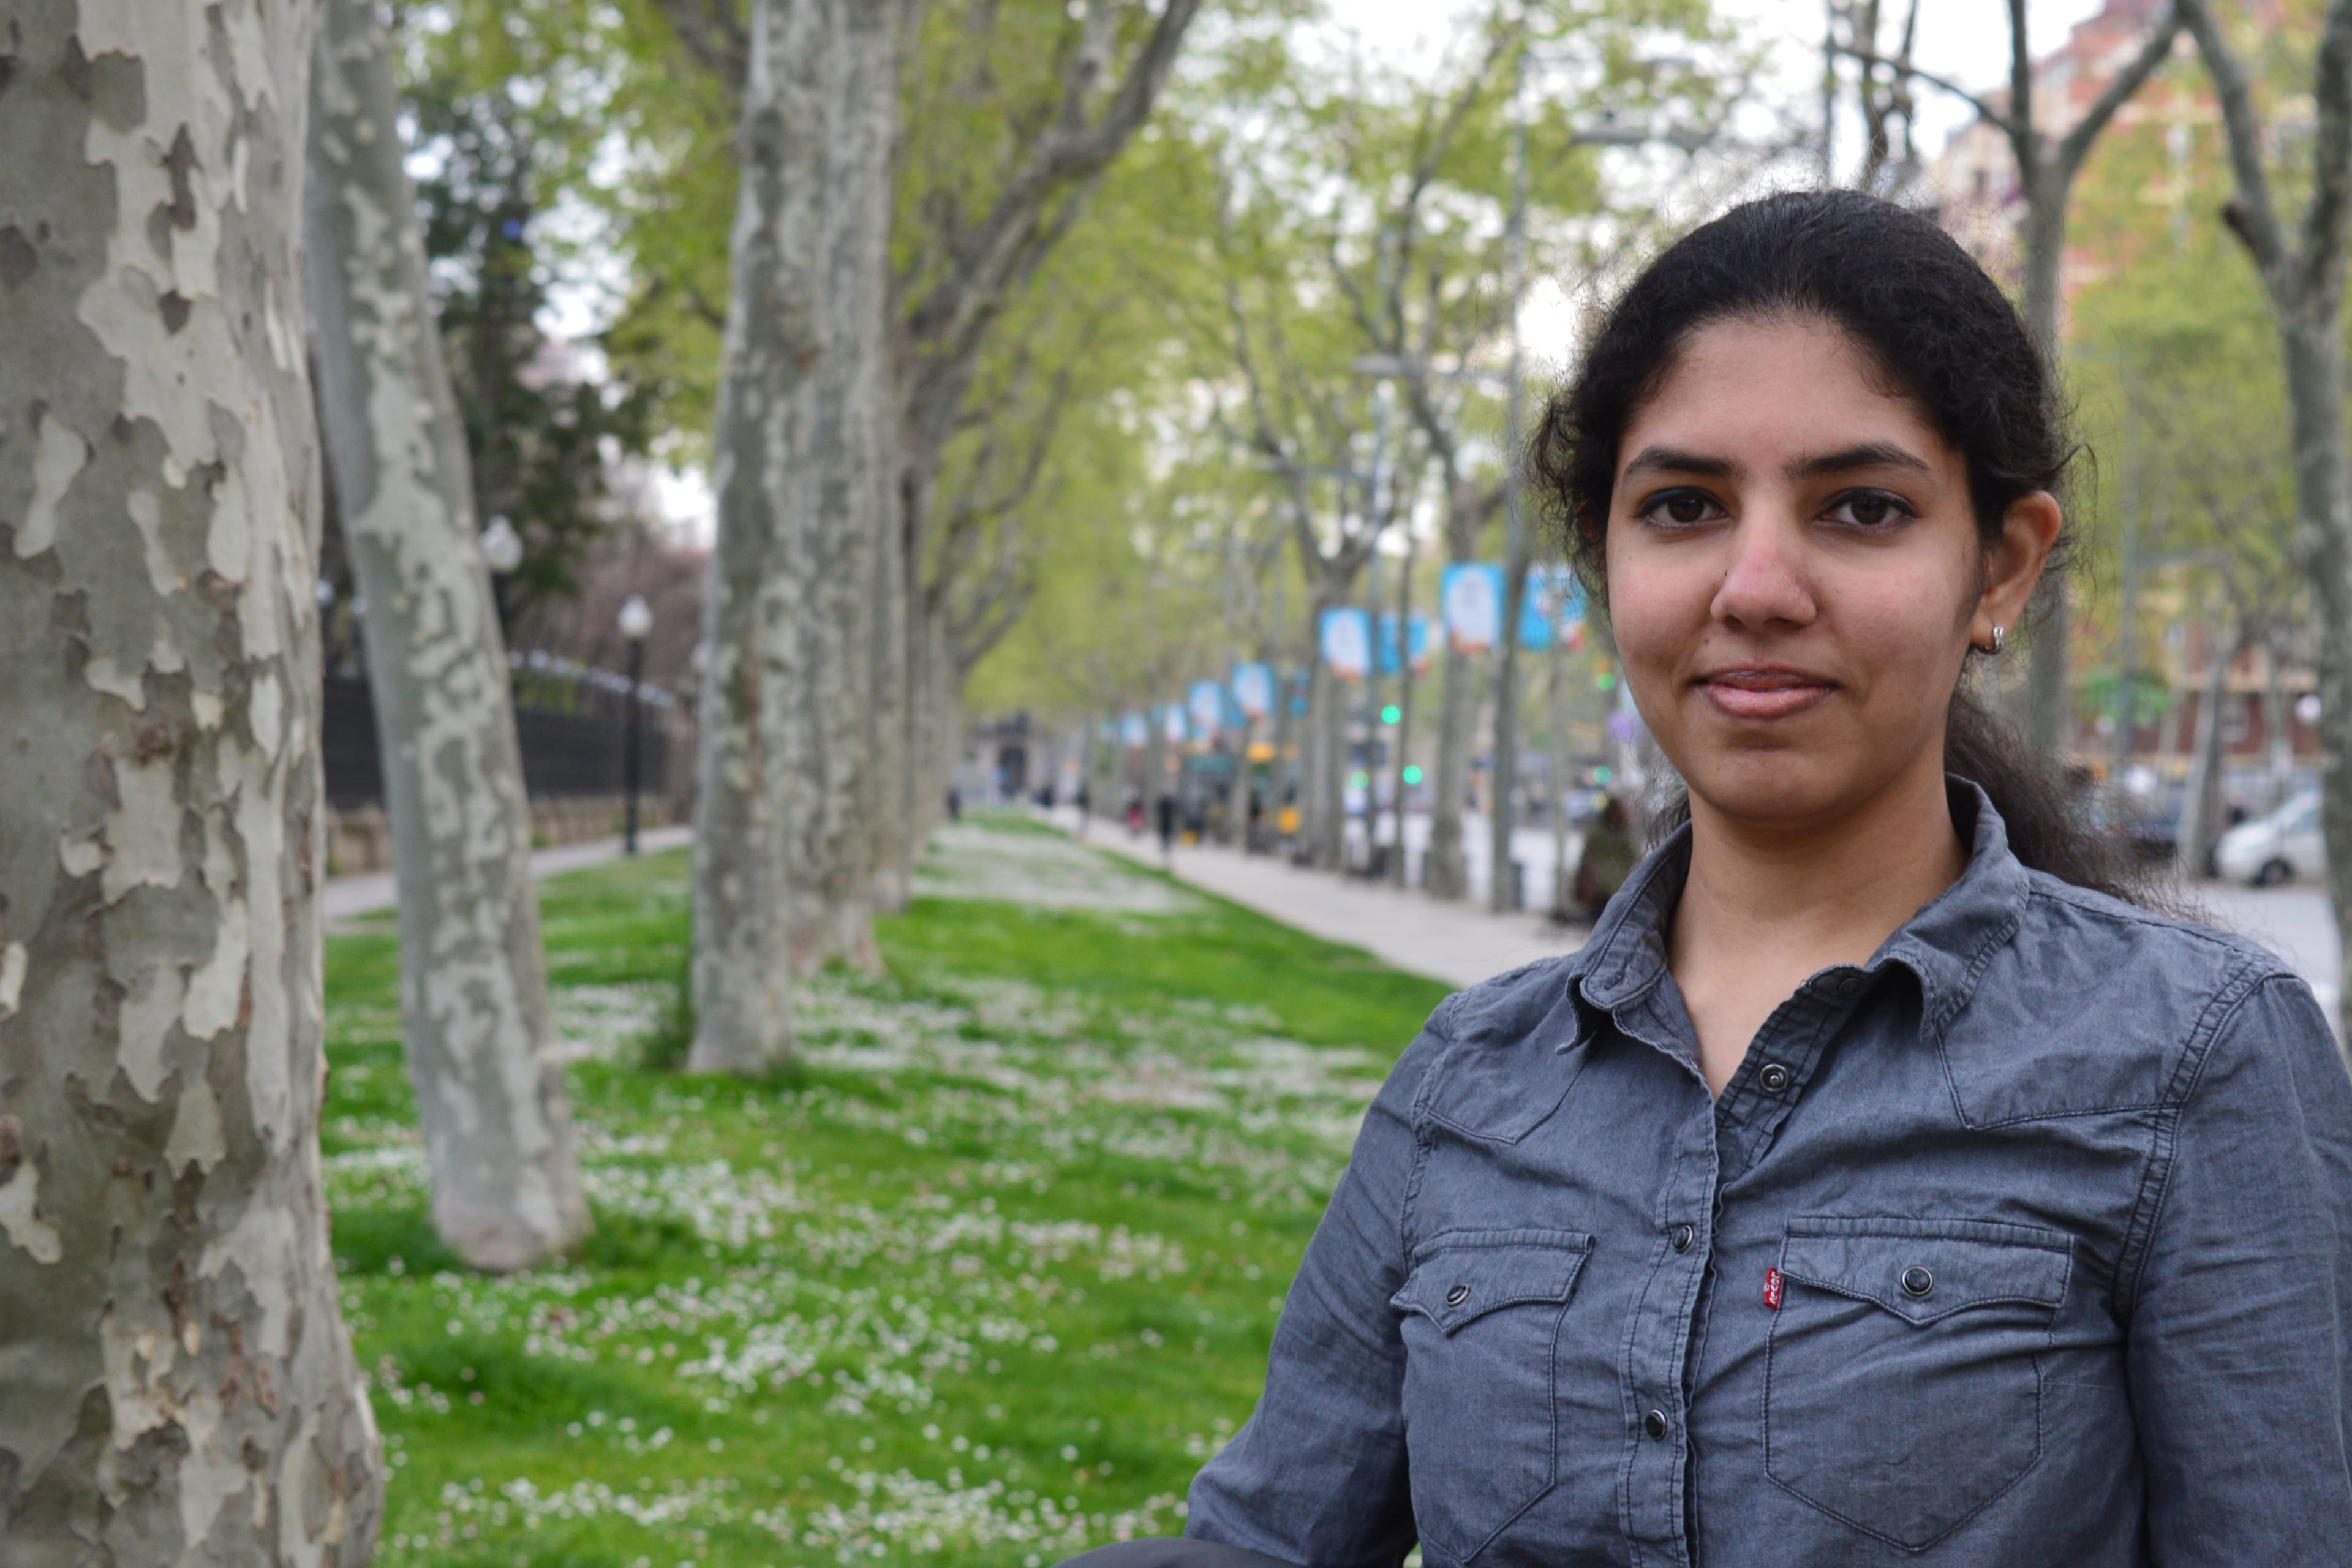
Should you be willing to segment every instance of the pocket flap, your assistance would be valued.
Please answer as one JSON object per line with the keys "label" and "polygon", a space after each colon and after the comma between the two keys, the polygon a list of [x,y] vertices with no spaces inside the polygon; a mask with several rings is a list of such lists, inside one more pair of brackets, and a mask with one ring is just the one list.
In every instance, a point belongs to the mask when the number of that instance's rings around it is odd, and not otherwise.
{"label": "pocket flap", "polygon": [[1457,1231],[1437,1236],[1417,1249],[1415,1264],[1403,1288],[1391,1298],[1391,1307],[1423,1313],[1448,1335],[1487,1312],[1517,1303],[1566,1301],[1593,1243],[1591,1236],[1569,1231],[1523,1230]]}
{"label": "pocket flap", "polygon": [[1933,1222],[1890,1220],[1801,1220],[1790,1224],[1779,1268],[1790,1280],[1874,1303],[1916,1324],[1929,1323],[1956,1311],[1997,1302],[2032,1303],[2054,1308],[2063,1303],[2071,1267],[2071,1242],[2063,1233],[1989,1222]]}

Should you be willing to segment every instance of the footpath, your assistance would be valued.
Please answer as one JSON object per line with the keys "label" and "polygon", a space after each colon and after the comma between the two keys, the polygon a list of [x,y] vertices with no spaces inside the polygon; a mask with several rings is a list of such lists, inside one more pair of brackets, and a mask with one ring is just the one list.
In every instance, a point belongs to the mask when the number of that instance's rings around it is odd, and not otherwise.
{"label": "footpath", "polygon": [[[395,907],[397,900],[395,874],[388,871],[330,879],[324,887],[324,916],[331,923]],[[624,840],[617,837],[535,851],[530,860],[535,882],[556,874],[600,865],[621,858]],[[692,842],[691,827],[681,826],[640,831],[639,851],[648,854],[687,846]]]}
{"label": "footpath", "polygon": [[[1175,879],[1324,939],[1364,948],[1395,968],[1465,987],[1530,963],[1574,951],[1589,934],[1583,926],[1557,926],[1538,913],[1495,914],[1480,906],[1440,903],[1420,893],[1381,883],[1297,868],[1276,857],[1250,856],[1219,846],[1178,846],[1171,868]],[[1060,808],[1048,820],[1080,841],[1156,868],[1162,865],[1156,837],[1131,837],[1123,826],[1097,816],[1080,836],[1076,812]]]}

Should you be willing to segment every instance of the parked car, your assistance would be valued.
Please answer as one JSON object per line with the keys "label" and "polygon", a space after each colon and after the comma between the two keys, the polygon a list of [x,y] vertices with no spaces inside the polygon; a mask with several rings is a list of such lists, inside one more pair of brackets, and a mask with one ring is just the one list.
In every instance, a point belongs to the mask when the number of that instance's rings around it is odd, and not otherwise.
{"label": "parked car", "polygon": [[2162,814],[2156,803],[2112,790],[2095,793],[2087,803],[2088,822],[2095,832],[2114,841],[2130,862],[2142,867],[2168,867],[2178,858],[2178,821]]}
{"label": "parked car", "polygon": [[2320,796],[2314,793],[2296,796],[2271,814],[2243,823],[2223,834],[2215,849],[2215,865],[2221,878],[2263,888],[2299,878],[2317,878],[2323,873],[2326,855],[2320,829]]}

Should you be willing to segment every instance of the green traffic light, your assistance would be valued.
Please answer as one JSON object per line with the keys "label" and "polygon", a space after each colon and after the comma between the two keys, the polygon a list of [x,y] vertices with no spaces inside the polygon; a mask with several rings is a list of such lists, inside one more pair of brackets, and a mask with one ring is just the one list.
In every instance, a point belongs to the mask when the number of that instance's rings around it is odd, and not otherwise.
{"label": "green traffic light", "polygon": [[1355,788],[1364,788],[1370,784],[1369,775],[1364,770],[1357,770],[1349,775],[1349,786]]}
{"label": "green traffic light", "polygon": [[1403,782],[1409,786],[1416,786],[1423,781],[1423,771],[1417,766],[1408,766],[1402,773]]}
{"label": "green traffic light", "polygon": [[1402,710],[1400,706],[1392,703],[1384,706],[1380,715],[1382,724],[1392,726],[1398,724],[1402,718]]}
{"label": "green traffic light", "polygon": [[1593,771],[1593,778],[1597,785],[1605,787],[1612,782],[1614,770],[1604,764],[1596,767]]}

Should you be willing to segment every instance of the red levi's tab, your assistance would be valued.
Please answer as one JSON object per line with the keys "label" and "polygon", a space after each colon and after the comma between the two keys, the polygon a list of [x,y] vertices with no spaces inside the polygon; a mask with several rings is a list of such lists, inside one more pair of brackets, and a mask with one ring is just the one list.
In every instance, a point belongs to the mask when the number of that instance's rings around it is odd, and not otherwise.
{"label": "red levi's tab", "polygon": [[1768,1268],[1763,1296],[1764,1304],[1770,1310],[1778,1311],[1781,1305],[1783,1290],[1783,1277],[1777,1268]]}

